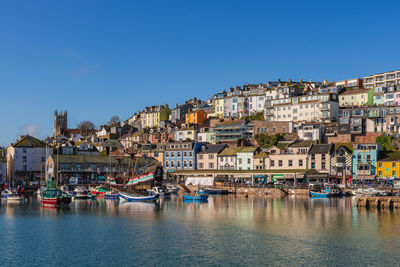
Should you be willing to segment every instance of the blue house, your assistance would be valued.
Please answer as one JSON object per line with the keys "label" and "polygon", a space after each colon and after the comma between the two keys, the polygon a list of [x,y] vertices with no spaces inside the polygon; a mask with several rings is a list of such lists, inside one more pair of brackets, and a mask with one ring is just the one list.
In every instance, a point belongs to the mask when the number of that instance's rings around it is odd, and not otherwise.
{"label": "blue house", "polygon": [[378,155],[381,148],[380,144],[353,144],[352,165],[352,179],[358,180],[367,181],[375,180]]}
{"label": "blue house", "polygon": [[192,170],[196,169],[197,163],[197,153],[201,151],[201,149],[204,144],[203,143],[187,142],[173,142],[171,143],[167,143],[164,155],[164,170],[168,171],[175,170]]}

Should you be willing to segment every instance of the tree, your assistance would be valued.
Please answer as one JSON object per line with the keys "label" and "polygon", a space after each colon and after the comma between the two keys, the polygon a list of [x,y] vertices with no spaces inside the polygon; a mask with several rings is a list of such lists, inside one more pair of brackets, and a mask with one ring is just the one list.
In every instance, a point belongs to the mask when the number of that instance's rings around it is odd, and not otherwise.
{"label": "tree", "polygon": [[256,134],[255,137],[254,137],[260,147],[265,148],[267,148],[273,145],[276,145],[279,141],[284,140],[284,136],[280,134],[271,135],[271,136],[264,133],[258,133],[260,134]]}
{"label": "tree", "polygon": [[77,124],[77,129],[79,129],[81,133],[82,134],[86,136],[91,132],[95,130],[95,124],[90,121],[81,121],[81,122]]}
{"label": "tree", "polygon": [[382,150],[387,151],[391,151],[392,149],[392,141],[393,137],[384,133],[382,134],[376,138],[376,143],[380,144],[382,149]]}
{"label": "tree", "polygon": [[108,126],[114,125],[118,125],[120,123],[120,119],[117,115],[113,115],[115,116],[112,116],[110,120],[108,122]]}

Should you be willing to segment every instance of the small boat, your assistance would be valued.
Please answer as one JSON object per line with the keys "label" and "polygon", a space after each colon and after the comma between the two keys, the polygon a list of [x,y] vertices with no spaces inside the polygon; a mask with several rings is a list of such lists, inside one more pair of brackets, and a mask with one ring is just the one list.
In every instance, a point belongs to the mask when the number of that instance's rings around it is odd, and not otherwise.
{"label": "small boat", "polygon": [[123,192],[118,192],[119,194],[120,199],[124,201],[134,202],[141,201],[153,201],[157,200],[158,196],[159,195],[154,195],[144,196],[131,194]]}
{"label": "small boat", "polygon": [[208,194],[196,191],[193,193],[184,193],[184,200],[188,200],[201,201],[207,201],[208,199]]}
{"label": "small boat", "polygon": [[96,195],[91,194],[91,193],[87,187],[85,186],[77,186],[74,191],[74,199],[95,199],[96,197]]}
{"label": "small boat", "polygon": [[172,194],[177,194],[180,189],[179,187],[169,184],[166,186],[166,191]]}
{"label": "small boat", "polygon": [[61,189],[57,188],[56,184],[51,180],[49,180],[49,181],[45,188],[41,190],[41,204],[44,206],[56,207],[59,206],[69,206],[72,200],[72,196],[63,192]]}
{"label": "small boat", "polygon": [[151,189],[147,190],[148,194],[151,195],[168,196],[172,193],[168,192],[164,186],[156,186]]}
{"label": "small boat", "polygon": [[109,192],[104,193],[104,199],[119,199],[119,193],[117,191],[113,190],[111,191],[107,191]]}
{"label": "small boat", "polygon": [[68,185],[65,185],[60,188],[62,192],[66,195],[73,197],[74,195],[74,191],[72,190],[71,189]]}
{"label": "small boat", "polygon": [[8,201],[6,202],[20,202],[25,200],[25,197],[23,195],[19,195],[16,191],[9,190],[5,190],[2,194],[2,198],[6,200]]}
{"label": "small boat", "polygon": [[343,195],[343,193],[339,186],[335,184],[331,183],[325,183],[323,186],[322,190],[319,184],[319,191],[314,184],[313,188],[310,188],[309,195],[310,193],[310,197],[339,197]]}
{"label": "small boat", "polygon": [[99,197],[103,197],[105,193],[110,192],[110,189],[106,188],[108,187],[102,186],[99,186],[95,187],[95,188],[91,190],[91,192],[93,195],[97,195]]}
{"label": "small boat", "polygon": [[223,195],[228,194],[228,190],[224,189],[210,188],[206,188],[202,191],[205,191],[203,192],[209,195],[216,195],[214,194]]}

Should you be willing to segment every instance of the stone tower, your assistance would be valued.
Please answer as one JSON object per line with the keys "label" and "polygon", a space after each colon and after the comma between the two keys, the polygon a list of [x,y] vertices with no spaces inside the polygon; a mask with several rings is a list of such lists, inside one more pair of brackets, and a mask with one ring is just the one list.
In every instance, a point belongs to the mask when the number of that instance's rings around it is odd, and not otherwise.
{"label": "stone tower", "polygon": [[64,129],[67,129],[67,111],[61,112],[60,113],[56,110],[54,113],[54,129],[53,136],[56,137],[62,135]]}

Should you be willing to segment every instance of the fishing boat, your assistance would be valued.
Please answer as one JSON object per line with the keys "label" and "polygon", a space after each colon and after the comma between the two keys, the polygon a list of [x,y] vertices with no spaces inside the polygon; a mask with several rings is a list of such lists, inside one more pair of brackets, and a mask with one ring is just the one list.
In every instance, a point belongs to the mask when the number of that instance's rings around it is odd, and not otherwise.
{"label": "fishing boat", "polygon": [[120,199],[124,201],[134,202],[147,201],[153,201],[157,200],[158,196],[159,195],[151,195],[145,196],[133,194],[128,193],[124,192],[118,192],[119,194]]}
{"label": "fishing boat", "polygon": [[208,199],[208,194],[201,192],[196,191],[192,193],[184,193],[184,200],[188,200],[203,201],[207,201]]}
{"label": "fishing boat", "polygon": [[314,185],[313,188],[311,188],[309,192],[311,197],[318,197],[322,198],[331,197],[339,197],[343,195],[343,193],[339,186],[335,184],[331,183],[325,183],[322,189],[320,185]]}
{"label": "fishing boat", "polygon": [[177,194],[180,189],[179,187],[169,184],[167,185],[166,186],[166,191],[172,194]]}
{"label": "fishing boat", "polygon": [[85,186],[77,186],[74,191],[74,199],[92,199],[96,198],[96,195],[91,194],[91,193],[87,187]]}
{"label": "fishing boat", "polygon": [[44,206],[49,206],[53,207],[60,206],[67,206],[70,204],[72,200],[72,196],[63,192],[61,189],[57,188],[56,184],[51,180],[50,179],[46,186],[42,191],[41,189],[41,204]]}
{"label": "fishing boat", "polygon": [[23,195],[19,195],[15,190],[5,190],[2,194],[2,198],[6,200],[8,201],[6,202],[20,202],[25,200],[25,197]]}
{"label": "fishing boat", "polygon": [[91,192],[93,195],[97,195],[99,197],[103,197],[105,193],[110,192],[110,189],[106,188],[108,187],[102,186],[99,186],[95,187],[95,188],[91,190]]}

